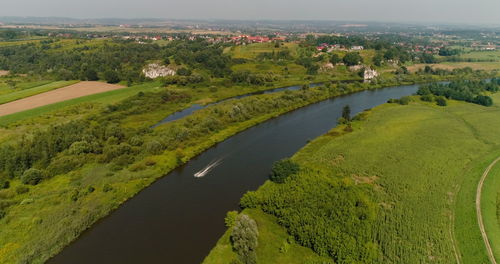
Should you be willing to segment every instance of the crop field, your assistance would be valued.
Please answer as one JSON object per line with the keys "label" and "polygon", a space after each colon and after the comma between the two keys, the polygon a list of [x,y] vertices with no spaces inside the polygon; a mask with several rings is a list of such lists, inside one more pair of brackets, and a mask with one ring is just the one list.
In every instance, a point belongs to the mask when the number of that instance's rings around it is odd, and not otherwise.
{"label": "crop field", "polygon": [[[366,120],[353,123],[353,132],[345,134],[341,127],[313,141],[291,158],[303,168],[298,176],[282,184],[267,182],[246,201],[263,200],[256,208],[262,208],[265,212],[278,215],[277,223],[288,223],[287,205],[274,212],[273,201],[284,201],[293,204],[293,200],[286,200],[288,193],[308,193],[312,187],[317,197],[322,197],[333,191],[337,183],[365,193],[369,199],[378,205],[377,216],[369,226],[359,224],[355,229],[371,230],[379,252],[376,263],[457,263],[487,263],[487,256],[476,219],[474,201],[477,184],[486,166],[499,155],[500,108],[498,104],[489,108],[461,102],[449,101],[448,107],[441,107],[415,99],[409,106],[386,104],[369,111]],[[491,177],[483,200],[489,207],[482,208],[492,240],[498,237],[498,220],[496,215],[499,185],[498,177]],[[332,209],[320,208],[315,217],[314,223],[322,222],[323,214],[332,214],[331,210],[344,210],[338,208]],[[349,230],[353,223],[346,222],[336,226],[330,226],[327,230]],[[209,257],[220,252],[221,239]],[[499,175],[499,166],[492,172],[492,176]],[[332,182],[325,187],[321,190],[322,181]],[[307,226],[307,215],[301,215],[304,219],[303,225]],[[293,226],[286,225],[287,231],[296,230]],[[291,206],[291,212],[304,209]],[[497,93],[494,97],[497,103],[500,98]],[[275,257],[280,255],[279,251],[275,251]],[[352,263],[344,260],[337,263]]]}
{"label": "crop field", "polygon": [[74,84],[78,83],[80,81],[63,81],[49,82],[41,81],[42,85],[38,85],[33,87],[26,87],[21,84],[17,87],[20,87],[14,91],[10,92],[6,91],[0,87],[0,104],[4,104],[31,96],[43,93]]}
{"label": "crop field", "polygon": [[99,82],[82,82],[61,88],[22,99],[8,103],[0,105],[0,116],[3,116],[32,109],[39,107],[72,99],[88,95],[110,91],[123,88],[123,86],[115,85]]}
{"label": "crop field", "polygon": [[97,105],[104,105],[114,103],[141,92],[153,91],[158,89],[159,84],[155,82],[120,89],[116,89],[111,91],[95,94],[85,96],[48,105],[43,106],[28,110],[4,116],[0,116],[0,126],[7,126],[20,121],[29,120],[26,124],[43,124],[52,122],[54,118],[63,118],[67,116],[75,116],[75,109],[80,109],[76,112],[80,112],[84,109],[91,109],[98,108]]}

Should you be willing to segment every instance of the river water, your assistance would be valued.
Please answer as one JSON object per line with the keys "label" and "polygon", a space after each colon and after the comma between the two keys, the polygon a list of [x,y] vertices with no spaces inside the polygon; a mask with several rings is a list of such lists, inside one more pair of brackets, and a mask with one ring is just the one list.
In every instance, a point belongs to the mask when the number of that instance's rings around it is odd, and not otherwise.
{"label": "river water", "polygon": [[[253,127],[232,137],[210,149],[157,181],[121,206],[107,217],[98,222],[73,243],[48,262],[53,264],[148,263],[196,264],[201,262],[225,231],[224,218],[227,211],[237,209],[239,200],[245,192],[256,189],[265,182],[273,162],[292,155],[305,145],[309,139],[313,139],[325,133],[335,126],[344,106],[349,104],[353,115],[361,111],[384,103],[391,98],[398,98],[415,93],[419,85],[410,85],[360,92],[320,102],[291,112]],[[204,177],[197,178],[193,175],[218,160],[220,164],[208,171]]]}

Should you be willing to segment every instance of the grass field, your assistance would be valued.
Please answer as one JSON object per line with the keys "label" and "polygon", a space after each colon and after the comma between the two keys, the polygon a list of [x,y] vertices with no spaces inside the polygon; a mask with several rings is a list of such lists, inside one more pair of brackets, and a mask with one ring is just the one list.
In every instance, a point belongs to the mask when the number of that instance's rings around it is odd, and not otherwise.
{"label": "grass field", "polygon": [[[338,137],[333,133],[317,138],[292,158],[307,170],[299,176],[305,181],[290,181],[289,186],[279,187],[275,183],[267,182],[257,192],[257,196],[268,202],[277,188],[304,189],[299,183],[315,181],[317,173],[332,179],[360,186],[370,186],[371,190],[367,193],[379,206],[376,222],[374,226],[374,237],[381,254],[378,263],[456,263],[458,258],[463,263],[487,263],[486,253],[480,234],[475,215],[474,198],[476,187],[484,169],[499,153],[500,136],[497,132],[500,128],[500,108],[496,105],[490,108],[459,102],[449,102],[448,107],[440,107],[418,101],[406,106],[387,104],[374,109],[365,121],[353,123],[354,132]],[[490,205],[483,210],[489,223],[489,232],[492,237],[497,237],[493,225],[498,223],[494,213],[499,188],[497,176],[497,182],[488,182],[489,193],[485,190],[484,200]],[[274,256],[268,256],[265,263],[287,263],[274,260]],[[216,255],[224,241],[220,241],[210,256]],[[498,104],[500,98],[498,94],[493,96]],[[497,174],[500,168],[494,168]]]}
{"label": "grass field", "polygon": [[500,261],[500,219],[498,214],[500,206],[499,200],[500,198],[500,167],[497,163],[490,172],[486,179],[484,183],[482,195],[482,202],[481,206],[485,228],[494,254],[497,261]]}
{"label": "grass field", "polygon": [[20,90],[13,92],[0,95],[0,104],[11,102],[17,100],[27,97],[39,94],[60,88],[74,84],[80,81],[60,81],[45,83],[45,81],[42,81],[44,84],[37,86],[25,88],[21,85],[19,88]]}
{"label": "grass field", "polygon": [[431,66],[432,68],[436,68],[450,70],[463,68],[468,67],[472,68],[474,70],[485,70],[489,71],[494,70],[498,70],[500,67],[500,61],[498,62],[445,62],[437,64],[415,64],[411,66],[408,67],[409,71],[411,72],[415,72],[419,70],[419,69],[423,69],[426,66]]}
{"label": "grass field", "polygon": [[500,50],[495,50],[497,51],[474,51],[460,55],[459,57],[462,59],[469,59],[481,61],[493,61],[500,62]]}
{"label": "grass field", "polygon": [[281,51],[286,48],[290,51],[292,56],[295,56],[297,53],[298,44],[292,43],[284,43],[284,45],[279,48],[275,48],[275,44],[271,42],[269,43],[254,43],[254,44],[234,46],[226,49],[224,52],[231,55],[233,59],[234,58],[252,59],[256,59],[259,54],[264,53],[269,53]]}

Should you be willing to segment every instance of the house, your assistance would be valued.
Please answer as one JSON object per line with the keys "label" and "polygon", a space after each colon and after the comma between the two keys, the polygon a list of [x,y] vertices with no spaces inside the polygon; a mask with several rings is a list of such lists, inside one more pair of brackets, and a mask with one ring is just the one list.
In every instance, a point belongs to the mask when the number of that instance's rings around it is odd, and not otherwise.
{"label": "house", "polygon": [[352,45],[351,50],[364,50],[364,46],[353,46]]}

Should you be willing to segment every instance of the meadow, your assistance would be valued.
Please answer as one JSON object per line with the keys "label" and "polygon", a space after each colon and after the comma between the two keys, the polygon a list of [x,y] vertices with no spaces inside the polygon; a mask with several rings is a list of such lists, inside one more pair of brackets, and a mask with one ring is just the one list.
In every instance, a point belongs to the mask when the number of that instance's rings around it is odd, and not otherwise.
{"label": "meadow", "polygon": [[[244,196],[241,203],[245,210],[260,210],[277,218],[274,226],[277,233],[284,227],[297,243],[309,247],[320,255],[330,257],[337,263],[487,263],[486,251],[480,235],[475,213],[474,201],[477,184],[486,166],[500,154],[498,148],[500,141],[498,115],[500,111],[499,106],[485,107],[451,100],[446,108],[423,102],[418,97],[414,97],[410,105],[385,104],[362,114],[362,121],[354,121],[350,130],[341,125],[326,135],[314,140],[291,158],[301,167],[300,173],[291,176],[282,184],[268,181],[255,192],[251,192]],[[493,243],[499,236],[493,224],[499,224],[495,214],[499,185],[495,177],[491,177],[483,199],[486,205],[483,211]],[[359,202],[368,209],[375,205],[376,217],[364,216],[361,221],[343,216],[347,204],[359,206]],[[223,237],[204,262],[209,263],[214,256],[230,255],[231,248]],[[333,197],[335,192],[346,192],[346,202],[335,206],[322,203],[325,197]],[[287,263],[272,260],[278,256],[287,255],[275,248],[275,255],[263,256],[257,250],[257,257],[265,259],[262,263]],[[318,226],[312,232],[316,237],[306,239],[306,234],[301,229],[309,229],[309,225]],[[362,251],[371,252],[370,256],[353,254]],[[330,240],[337,236],[346,237],[342,241]],[[324,250],[329,243],[336,251]],[[335,236],[330,237],[331,230],[338,230]],[[500,98],[498,94],[493,96],[497,103]],[[323,227],[317,223],[331,223]],[[491,174],[498,173],[498,166]],[[350,238],[358,243],[350,244]],[[376,244],[368,248],[369,242]],[[323,239],[330,242],[323,245]],[[331,217],[339,219],[336,223]],[[294,197],[303,197],[299,201]]]}

